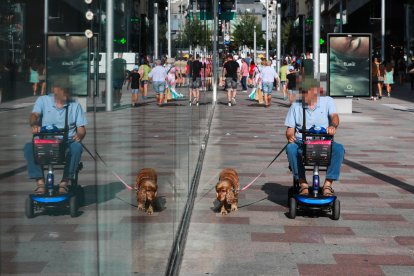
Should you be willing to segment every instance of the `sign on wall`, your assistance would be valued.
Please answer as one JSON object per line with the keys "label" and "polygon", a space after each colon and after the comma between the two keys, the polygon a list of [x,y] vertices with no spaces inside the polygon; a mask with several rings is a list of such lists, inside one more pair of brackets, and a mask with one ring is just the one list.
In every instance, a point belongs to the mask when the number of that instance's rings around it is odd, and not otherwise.
{"label": "sign on wall", "polygon": [[88,49],[88,38],[86,38],[84,34],[48,34],[47,55],[47,86],[49,91],[53,81],[62,77],[67,77],[70,83],[71,89],[72,96],[88,96],[88,74],[89,70]]}
{"label": "sign on wall", "polygon": [[369,97],[371,89],[371,34],[352,34],[336,33],[334,34],[328,34],[328,89],[328,94],[333,97]]}

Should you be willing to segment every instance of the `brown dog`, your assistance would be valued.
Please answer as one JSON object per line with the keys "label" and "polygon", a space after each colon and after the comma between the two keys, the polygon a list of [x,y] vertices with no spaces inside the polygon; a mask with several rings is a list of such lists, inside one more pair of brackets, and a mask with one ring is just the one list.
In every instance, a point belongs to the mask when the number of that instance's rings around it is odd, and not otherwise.
{"label": "brown dog", "polygon": [[222,170],[220,174],[218,183],[216,185],[216,193],[217,199],[220,203],[220,211],[222,215],[226,215],[228,213],[227,209],[230,204],[231,211],[238,211],[237,203],[238,205],[238,195],[240,187],[238,175],[235,169],[227,168]]}
{"label": "brown dog", "polygon": [[137,191],[138,210],[147,210],[147,214],[152,215],[153,213],[153,206],[156,198],[157,192],[157,175],[155,171],[151,168],[142,168],[139,172],[136,178],[136,183],[135,187]]}

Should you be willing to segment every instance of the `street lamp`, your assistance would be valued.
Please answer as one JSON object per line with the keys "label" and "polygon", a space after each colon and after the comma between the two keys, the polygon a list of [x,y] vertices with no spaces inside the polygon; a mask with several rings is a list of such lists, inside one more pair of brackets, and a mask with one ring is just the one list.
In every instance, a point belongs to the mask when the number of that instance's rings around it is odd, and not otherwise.
{"label": "street lamp", "polygon": [[267,61],[269,58],[269,11],[270,13],[273,9],[272,5],[276,2],[272,0],[260,0],[260,1],[264,6],[266,14],[266,52],[266,57]]}
{"label": "street lamp", "polygon": [[269,10],[268,12],[269,5],[268,0],[266,0],[266,8],[265,6],[266,14],[266,60],[269,60]]}

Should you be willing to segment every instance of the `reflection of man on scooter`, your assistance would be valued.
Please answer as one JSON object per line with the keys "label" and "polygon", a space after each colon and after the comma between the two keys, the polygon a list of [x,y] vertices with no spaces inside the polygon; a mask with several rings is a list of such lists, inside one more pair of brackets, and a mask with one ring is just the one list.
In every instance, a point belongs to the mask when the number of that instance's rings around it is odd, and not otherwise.
{"label": "reflection of man on scooter", "polygon": [[[302,158],[303,143],[301,129],[302,131],[304,118],[303,113],[305,111],[305,120],[306,124],[305,128],[308,130],[313,126],[324,127],[328,135],[335,135],[339,122],[339,118],[334,101],[331,97],[319,97],[319,87],[315,87],[302,92],[302,102],[296,102],[291,105],[285,120],[285,125],[287,126],[286,135],[289,143],[287,146],[287,153],[290,166],[294,176],[295,180],[299,182],[299,194],[305,196],[309,194],[309,187],[306,180],[305,171]],[[326,179],[322,189],[323,196],[331,196],[335,193],[332,187],[333,180],[339,180],[340,170],[344,157],[344,149],[342,145],[335,142],[332,143],[332,153],[330,165],[327,168]]]}
{"label": "reflection of man on scooter", "polygon": [[[86,134],[85,126],[87,121],[81,106],[78,102],[70,99],[70,95],[71,85],[68,78],[63,75],[52,80],[52,93],[48,95],[42,96],[37,99],[33,108],[30,118],[30,124],[33,134],[41,133],[50,128],[54,128],[67,131],[68,152],[63,174],[62,179],[59,185],[59,194],[66,194],[68,191],[68,182],[73,179],[81,157],[82,150],[82,146],[80,142]],[[25,157],[28,163],[28,170],[29,178],[36,180],[37,187],[34,194],[41,195],[46,193],[45,181],[42,169],[35,161],[33,154],[33,147],[32,143],[26,143],[24,150]]]}

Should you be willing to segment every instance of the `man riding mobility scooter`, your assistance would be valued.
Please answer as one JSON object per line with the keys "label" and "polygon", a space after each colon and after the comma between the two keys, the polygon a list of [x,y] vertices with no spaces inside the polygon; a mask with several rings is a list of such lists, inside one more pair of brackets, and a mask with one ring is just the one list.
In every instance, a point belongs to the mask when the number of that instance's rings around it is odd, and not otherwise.
{"label": "man riding mobility scooter", "polygon": [[63,194],[59,194],[58,189],[58,185],[55,185],[54,178],[54,170],[56,165],[58,169],[63,169],[66,162],[66,158],[68,153],[68,137],[67,113],[66,111],[65,125],[65,129],[59,129],[54,126],[44,126],[39,133],[34,134],[32,139],[34,159],[36,163],[42,167],[42,171],[47,170],[48,171],[45,184],[46,194],[30,194],[26,200],[25,205],[25,213],[27,218],[34,218],[35,212],[48,208],[69,207],[71,217],[76,217],[78,214],[78,208],[83,204],[84,194],[83,188],[78,185],[78,174],[83,166],[82,162],[79,163],[69,187],[68,193]]}
{"label": "man riding mobility scooter", "polygon": [[304,97],[302,101],[303,121],[302,127],[299,131],[302,135],[302,160],[305,170],[313,170],[313,178],[312,185],[309,185],[309,194],[300,194],[300,185],[299,180],[294,177],[293,183],[293,187],[289,188],[288,195],[289,217],[293,220],[296,216],[298,210],[304,211],[307,210],[315,210],[327,212],[331,212],[330,218],[337,221],[340,216],[340,200],[334,195],[324,195],[320,186],[320,181],[319,172],[326,169],[330,164],[332,155],[333,135],[328,134],[327,129],[323,127],[312,126],[308,131],[306,128],[306,108],[307,108]]}

